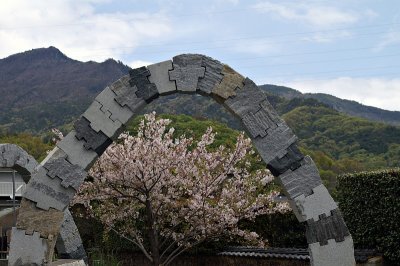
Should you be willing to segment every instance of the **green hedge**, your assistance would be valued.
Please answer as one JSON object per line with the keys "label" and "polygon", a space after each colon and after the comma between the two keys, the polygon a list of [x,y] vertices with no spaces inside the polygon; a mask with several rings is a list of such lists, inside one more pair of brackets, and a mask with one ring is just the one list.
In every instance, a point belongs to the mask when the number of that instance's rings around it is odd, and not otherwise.
{"label": "green hedge", "polygon": [[352,235],[354,242],[356,248],[375,248],[384,253],[385,258],[394,261],[400,261],[400,169],[371,172],[365,172],[343,175],[338,177],[337,197],[341,211]]}

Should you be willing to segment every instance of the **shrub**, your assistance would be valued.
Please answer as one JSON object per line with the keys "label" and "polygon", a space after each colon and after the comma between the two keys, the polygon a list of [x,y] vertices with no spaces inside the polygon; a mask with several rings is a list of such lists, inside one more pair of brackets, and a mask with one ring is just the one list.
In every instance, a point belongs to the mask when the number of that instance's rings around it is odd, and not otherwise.
{"label": "shrub", "polygon": [[394,169],[390,170],[369,172],[363,172],[338,176],[338,188],[337,186],[339,206],[353,238],[356,248],[375,248],[382,252],[387,259],[393,261],[400,261],[400,255],[400,169]]}

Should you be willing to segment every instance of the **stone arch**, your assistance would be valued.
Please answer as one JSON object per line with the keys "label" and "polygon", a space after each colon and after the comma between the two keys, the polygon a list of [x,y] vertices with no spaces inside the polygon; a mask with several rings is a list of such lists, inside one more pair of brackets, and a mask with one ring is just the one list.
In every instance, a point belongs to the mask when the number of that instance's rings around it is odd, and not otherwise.
{"label": "stone arch", "polygon": [[[59,234],[56,242],[58,257],[62,258],[81,259],[87,260],[87,256],[80,237],[79,233],[72,216],[67,207],[64,214]],[[21,175],[25,183],[28,183],[35,170],[40,164],[24,150],[20,147],[14,144],[0,144],[0,168],[9,168],[13,169]],[[29,221],[30,223],[34,223],[38,222],[33,219],[22,217],[21,221]],[[23,201],[22,209],[26,210],[29,209],[28,201]],[[21,215],[29,216],[31,212],[26,211]],[[17,224],[17,228],[26,226],[25,225]],[[15,228],[12,230],[16,231],[17,236],[19,231]],[[33,232],[30,233],[25,231],[26,234],[33,234]]]}
{"label": "stone arch", "polygon": [[[46,212],[50,211],[55,216],[66,209],[79,186],[86,177],[86,172],[96,160],[120,133],[124,125],[144,106],[159,96],[172,93],[198,93],[214,98],[240,119],[265,163],[282,186],[299,221],[305,224],[307,230],[306,235],[309,246],[311,265],[355,265],[353,245],[352,239],[336,204],[322,183],[317,169],[311,158],[300,153],[296,145],[297,138],[272,107],[264,94],[251,79],[245,78],[227,65],[206,56],[194,54],[177,55],[171,60],[131,70],[129,76],[125,76],[104,89],[74,125],[74,129],[58,144],[28,183],[23,199],[32,203],[38,220]],[[11,245],[13,257],[25,262],[31,262],[19,248],[22,241],[43,242],[46,248],[37,252],[36,260],[46,264],[51,258],[55,242],[49,235],[62,221],[60,217],[59,222],[44,228],[24,228],[28,230],[40,232],[40,236],[35,237],[24,235],[24,238],[13,238]],[[17,221],[22,224],[22,216]],[[15,265],[15,260],[8,265]]]}

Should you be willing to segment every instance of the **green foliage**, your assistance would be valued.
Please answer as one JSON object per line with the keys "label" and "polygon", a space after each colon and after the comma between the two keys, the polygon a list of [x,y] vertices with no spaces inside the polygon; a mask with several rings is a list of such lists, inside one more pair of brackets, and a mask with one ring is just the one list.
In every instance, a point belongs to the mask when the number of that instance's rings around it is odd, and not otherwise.
{"label": "green foliage", "polygon": [[12,135],[0,136],[0,143],[8,143],[15,144],[19,146],[24,149],[27,153],[31,155],[39,162],[46,157],[46,153],[47,151],[52,149],[52,145],[43,142],[41,138],[36,136],[33,136],[27,133],[22,133],[20,134]]}
{"label": "green foliage", "polygon": [[300,106],[283,116],[286,121],[300,139],[300,145],[311,151],[321,151],[335,160],[344,160],[340,162],[345,164],[342,171],[356,171],[360,169],[365,170],[381,169],[388,167],[396,167],[400,166],[399,158],[400,128],[370,121],[345,115],[326,107]]}
{"label": "green foliage", "polygon": [[113,252],[102,250],[96,248],[95,249],[91,249],[88,253],[91,264],[89,265],[98,266],[118,266],[122,265],[122,263],[118,258],[114,252]]}
{"label": "green foliage", "polygon": [[337,196],[340,208],[354,240],[355,246],[359,248],[376,248],[381,251],[387,259],[394,261],[400,261],[400,202],[399,198],[400,194],[400,169],[387,170],[370,172],[363,172],[339,176],[338,181],[338,192]]}

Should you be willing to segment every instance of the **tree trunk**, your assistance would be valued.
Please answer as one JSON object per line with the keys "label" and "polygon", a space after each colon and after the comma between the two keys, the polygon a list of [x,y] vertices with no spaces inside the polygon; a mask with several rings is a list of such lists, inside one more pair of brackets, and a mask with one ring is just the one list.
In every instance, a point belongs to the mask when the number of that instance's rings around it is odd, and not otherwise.
{"label": "tree trunk", "polygon": [[151,202],[148,200],[146,200],[146,212],[148,223],[148,228],[147,228],[150,245],[151,255],[153,259],[153,265],[155,266],[159,266],[161,265],[159,249],[159,244],[157,230],[156,232],[155,225],[154,216],[152,211]]}

